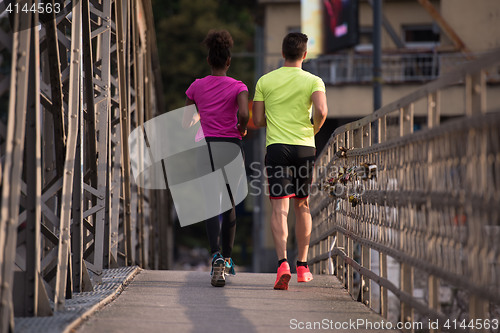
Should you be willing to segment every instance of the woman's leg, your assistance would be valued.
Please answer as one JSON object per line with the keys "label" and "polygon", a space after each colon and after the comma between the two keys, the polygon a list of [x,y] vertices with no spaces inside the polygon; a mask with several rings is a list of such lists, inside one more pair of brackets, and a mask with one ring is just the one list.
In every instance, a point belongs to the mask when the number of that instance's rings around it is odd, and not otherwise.
{"label": "woman's leg", "polygon": [[[232,253],[234,242],[236,230],[236,219],[235,204],[232,195],[230,196],[232,207],[232,209],[225,212],[222,215],[221,239],[222,243],[222,254],[224,258],[230,258]],[[229,192],[230,193],[229,185],[227,185]]]}
{"label": "woman's leg", "polygon": [[206,220],[205,222],[209,244],[212,256],[215,253],[220,251],[220,246],[219,239],[221,228],[220,223],[219,216],[216,216]]}

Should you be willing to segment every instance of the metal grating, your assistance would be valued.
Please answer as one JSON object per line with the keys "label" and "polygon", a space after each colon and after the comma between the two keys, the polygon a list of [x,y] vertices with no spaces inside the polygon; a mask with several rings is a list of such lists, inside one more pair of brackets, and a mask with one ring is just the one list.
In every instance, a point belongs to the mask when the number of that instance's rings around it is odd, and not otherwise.
{"label": "metal grating", "polygon": [[122,291],[121,287],[135,276],[141,270],[136,266],[132,266],[103,270],[102,283],[98,285],[94,286],[94,291],[77,293],[73,294],[73,298],[66,301],[64,310],[55,312],[53,316],[47,317],[15,317],[15,332],[52,333],[68,331],[72,327],[79,323],[79,321],[88,316],[98,309],[99,305],[103,305],[117,295]]}

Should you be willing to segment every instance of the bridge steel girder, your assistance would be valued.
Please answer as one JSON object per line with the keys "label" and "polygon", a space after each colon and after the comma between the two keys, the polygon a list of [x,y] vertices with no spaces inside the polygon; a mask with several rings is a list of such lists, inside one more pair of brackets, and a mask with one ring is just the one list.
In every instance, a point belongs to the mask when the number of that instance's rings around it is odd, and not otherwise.
{"label": "bridge steel girder", "polygon": [[[6,101],[9,92],[9,109],[0,119],[0,188],[1,192],[0,251],[0,333],[14,330],[14,316],[45,316],[65,309],[65,300],[80,292],[92,290],[104,269],[133,264],[154,268],[172,254],[158,252],[157,244],[161,244],[161,225],[158,220],[170,216],[162,201],[169,197],[162,191],[144,191],[131,182],[128,137],[130,131],[158,114],[158,109],[162,104],[159,77],[154,73],[157,62],[156,47],[151,44],[153,33],[151,2],[139,0],[102,0],[66,1],[60,14],[44,14],[40,29],[19,29],[21,20],[29,19],[33,27],[39,24],[38,14],[14,14],[13,29],[0,32],[0,47],[12,54],[10,75],[0,74],[0,101]],[[39,4],[40,0],[22,0],[28,4]],[[0,20],[9,20],[5,15]]]}
{"label": "bridge steel girder", "polygon": [[[12,36],[12,57],[8,116],[5,137],[5,160],[2,167],[2,180],[0,216],[0,329],[3,333],[14,327],[14,302],[12,292],[14,280],[14,270],[16,253],[17,231],[19,220],[19,207],[21,203],[22,178],[23,160],[26,125],[26,112],[28,105],[28,84],[29,72],[34,59],[30,59],[31,51],[31,39],[35,37],[30,29],[21,30],[21,15],[18,11],[14,16],[14,20]],[[31,21],[32,17],[30,12],[26,18]],[[32,1],[27,1],[26,5],[31,5]]]}

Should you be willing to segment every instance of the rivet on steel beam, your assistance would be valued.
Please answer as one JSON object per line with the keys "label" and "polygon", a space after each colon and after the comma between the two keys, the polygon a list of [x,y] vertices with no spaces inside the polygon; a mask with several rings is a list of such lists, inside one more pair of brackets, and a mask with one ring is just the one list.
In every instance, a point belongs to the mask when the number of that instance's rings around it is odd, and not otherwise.
{"label": "rivet on steel beam", "polygon": [[369,300],[365,300],[364,303],[367,307],[369,304]]}
{"label": "rivet on steel beam", "polygon": [[369,290],[368,286],[365,286],[363,289],[364,292],[368,292]]}
{"label": "rivet on steel beam", "polygon": [[71,172],[73,171],[69,170],[65,173],[69,175],[73,173]]}
{"label": "rivet on steel beam", "polygon": [[408,315],[405,319],[406,322],[411,322],[411,317],[409,316]]}
{"label": "rivet on steel beam", "polygon": [[409,121],[410,119],[410,115],[406,115],[405,118],[406,121]]}

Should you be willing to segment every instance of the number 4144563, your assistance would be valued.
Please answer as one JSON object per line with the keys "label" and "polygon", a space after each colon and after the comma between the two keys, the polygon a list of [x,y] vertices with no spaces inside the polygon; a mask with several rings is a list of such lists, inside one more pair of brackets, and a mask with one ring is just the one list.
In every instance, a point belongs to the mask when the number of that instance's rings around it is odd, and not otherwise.
{"label": "number 4144563", "polygon": [[7,12],[12,13],[26,13],[30,12],[33,13],[37,12],[40,14],[47,13],[49,14],[54,13],[58,14],[61,10],[61,4],[56,2],[55,4],[49,3],[38,3],[37,5],[33,4],[32,6],[28,6],[26,3],[22,6],[18,3],[13,4],[9,3],[6,9]]}
{"label": "number 4144563", "polygon": [[495,330],[499,327],[499,319],[471,319],[470,321],[464,320],[460,321],[455,319],[451,320],[448,319],[443,326],[444,328],[449,329],[456,330],[460,328],[464,329],[468,328],[475,329],[484,329],[488,330],[491,328]]}

